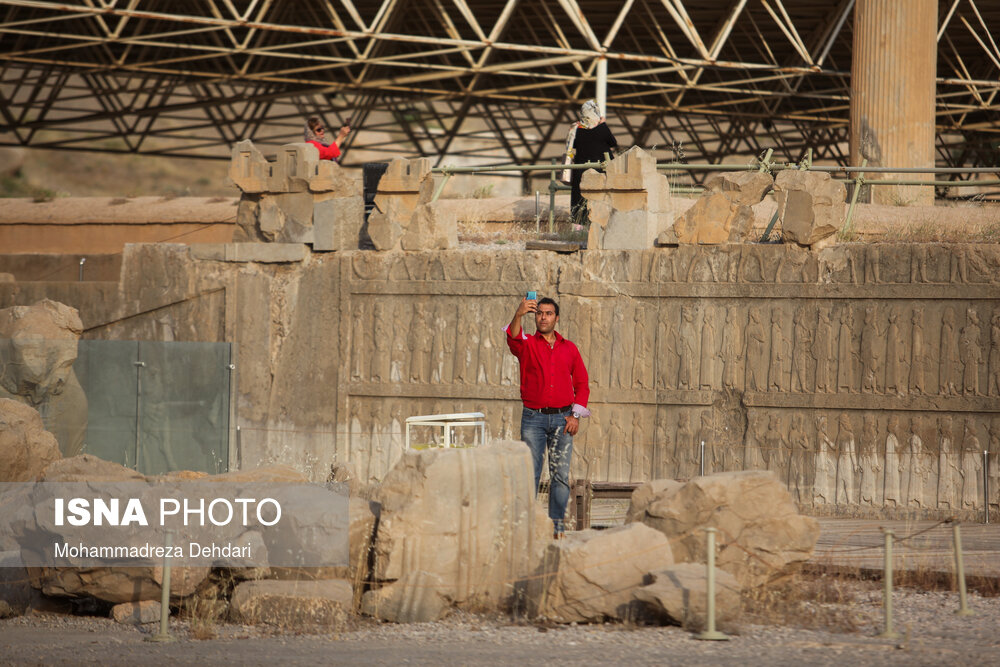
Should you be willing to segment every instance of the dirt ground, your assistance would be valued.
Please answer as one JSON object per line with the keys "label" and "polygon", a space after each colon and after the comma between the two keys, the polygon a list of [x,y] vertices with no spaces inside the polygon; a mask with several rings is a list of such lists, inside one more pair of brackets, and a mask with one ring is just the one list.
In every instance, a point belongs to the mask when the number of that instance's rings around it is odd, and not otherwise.
{"label": "dirt ground", "polygon": [[159,626],[125,626],[105,618],[41,614],[0,621],[0,665],[99,664],[103,665],[190,664],[272,665],[276,664],[457,665],[500,664],[541,665],[556,662],[579,665],[654,664],[715,665],[725,663],[784,665],[823,664],[877,664],[884,665],[997,664],[1000,654],[1000,597],[982,597],[970,592],[971,616],[956,616],[957,594],[898,589],[894,596],[896,640],[876,636],[884,628],[879,582],[857,583],[840,602],[809,603],[794,610],[799,622],[788,623],[777,609],[779,624],[764,623],[757,615],[738,627],[729,627],[730,641],[699,641],[689,632],[677,627],[639,627],[617,624],[563,626],[520,624],[503,617],[487,617],[458,613],[436,623],[397,625],[364,620],[337,632],[321,629],[308,631],[221,624],[213,628],[216,639],[194,640],[188,622],[171,619],[171,632],[177,640],[168,644],[145,641]]}

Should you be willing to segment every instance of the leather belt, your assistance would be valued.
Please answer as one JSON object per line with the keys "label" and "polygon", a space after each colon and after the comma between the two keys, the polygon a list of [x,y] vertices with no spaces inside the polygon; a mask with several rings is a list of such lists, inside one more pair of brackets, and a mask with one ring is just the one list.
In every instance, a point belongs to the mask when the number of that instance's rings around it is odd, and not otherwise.
{"label": "leather belt", "polygon": [[568,405],[568,406],[556,408],[548,407],[539,409],[538,412],[549,415],[558,414],[569,411],[573,405]]}

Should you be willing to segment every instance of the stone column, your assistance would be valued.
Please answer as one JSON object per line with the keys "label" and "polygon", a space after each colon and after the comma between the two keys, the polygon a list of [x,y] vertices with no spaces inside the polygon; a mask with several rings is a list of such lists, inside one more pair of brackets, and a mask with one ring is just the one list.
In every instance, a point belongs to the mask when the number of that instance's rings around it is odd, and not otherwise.
{"label": "stone column", "polygon": [[[852,166],[859,166],[864,157],[870,166],[934,167],[936,48],[938,0],[857,0],[854,13],[853,52],[850,109],[850,158]],[[933,188],[926,186],[872,186],[871,203],[898,205],[933,204]],[[930,174],[883,174],[881,179],[934,180]]]}

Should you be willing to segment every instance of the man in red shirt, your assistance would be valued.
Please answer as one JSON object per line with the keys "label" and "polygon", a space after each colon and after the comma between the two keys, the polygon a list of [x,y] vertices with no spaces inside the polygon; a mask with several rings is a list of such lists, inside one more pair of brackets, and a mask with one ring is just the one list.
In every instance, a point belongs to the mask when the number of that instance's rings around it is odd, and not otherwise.
{"label": "man in red shirt", "polygon": [[[550,478],[549,516],[554,522],[554,538],[561,539],[565,530],[564,519],[569,496],[569,475],[572,452],[572,438],[579,430],[579,419],[591,415],[586,406],[589,398],[588,374],[577,347],[554,330],[559,318],[559,305],[549,297],[537,300],[525,298],[520,304],[506,329],[508,346],[520,363],[520,388],[523,405],[521,424],[521,438],[530,448],[533,458],[536,494],[546,451]],[[535,314],[536,333],[530,337],[522,331],[521,318],[530,312]]]}

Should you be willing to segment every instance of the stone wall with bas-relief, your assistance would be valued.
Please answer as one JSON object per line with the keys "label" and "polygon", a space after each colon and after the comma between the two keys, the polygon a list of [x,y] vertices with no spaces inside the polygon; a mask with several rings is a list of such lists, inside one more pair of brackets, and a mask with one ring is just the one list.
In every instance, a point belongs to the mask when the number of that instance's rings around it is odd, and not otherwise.
{"label": "stone wall with bas-relief", "polygon": [[[321,480],[334,460],[350,460],[364,479],[380,480],[403,452],[406,416],[482,410],[493,438],[519,436],[518,369],[501,332],[525,290],[532,289],[560,301],[560,331],[577,343],[590,370],[593,414],[574,443],[573,476],[595,480],[632,481],[697,475],[704,441],[704,471],[771,469],[787,482],[798,502],[811,513],[857,516],[972,517],[983,507],[983,450],[989,450],[990,505],[996,510],[1000,493],[1000,245],[850,244],[813,253],[790,245],[689,246],[638,251],[590,251],[574,254],[481,250],[398,252],[289,253],[278,244],[255,244],[259,255],[207,253],[176,246],[134,246],[127,249],[115,307],[80,295],[86,337],[235,341],[237,348],[236,415],[245,467],[274,461],[296,465]],[[0,306],[41,296],[27,283],[16,293],[0,292]],[[458,432],[459,442],[474,443],[472,429]]]}

